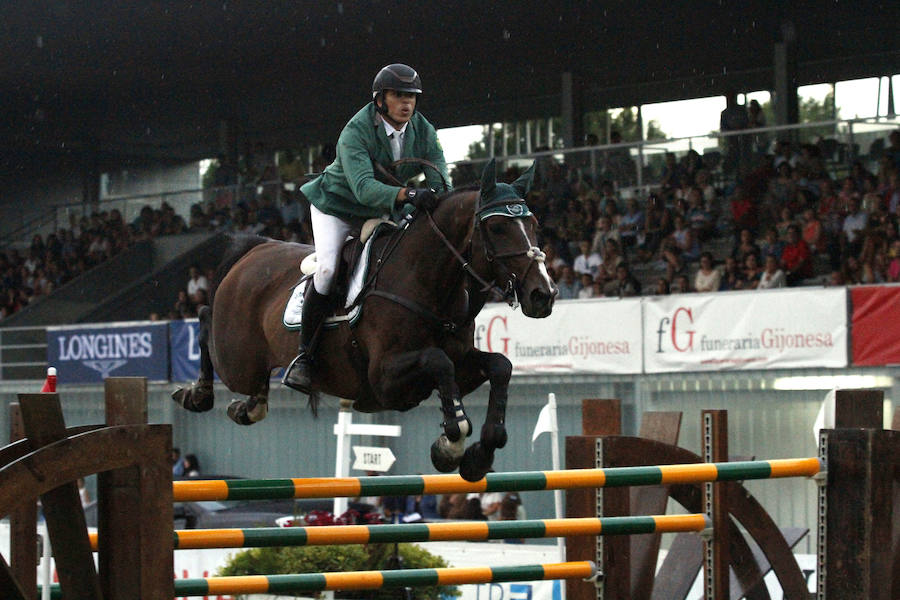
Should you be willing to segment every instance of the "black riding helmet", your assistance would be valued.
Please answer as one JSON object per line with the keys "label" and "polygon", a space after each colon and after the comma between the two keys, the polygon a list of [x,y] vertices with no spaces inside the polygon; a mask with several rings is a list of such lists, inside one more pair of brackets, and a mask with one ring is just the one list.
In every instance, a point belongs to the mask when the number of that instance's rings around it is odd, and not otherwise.
{"label": "black riding helmet", "polygon": [[379,112],[386,113],[386,106],[382,100],[382,107],[378,106],[379,95],[383,98],[385,90],[393,90],[397,92],[411,92],[417,94],[422,94],[422,87],[420,77],[414,69],[404,64],[396,63],[383,67],[376,76],[372,85],[372,95],[376,108]]}

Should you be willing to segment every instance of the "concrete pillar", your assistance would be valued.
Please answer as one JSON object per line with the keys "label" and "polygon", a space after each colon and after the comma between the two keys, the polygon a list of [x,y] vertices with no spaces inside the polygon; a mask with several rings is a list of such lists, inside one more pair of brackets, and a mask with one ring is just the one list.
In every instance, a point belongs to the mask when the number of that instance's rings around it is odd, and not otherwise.
{"label": "concrete pillar", "polygon": [[584,138],[584,127],[583,123],[584,107],[584,87],[582,79],[571,72],[563,72],[561,90],[562,122],[564,147],[569,148],[582,146]]}
{"label": "concrete pillar", "polygon": [[[792,40],[775,43],[774,48],[774,108],[776,125],[794,124],[799,122],[799,103],[797,93],[797,76],[798,72],[796,51],[796,47]],[[785,39],[791,36],[785,35]]]}

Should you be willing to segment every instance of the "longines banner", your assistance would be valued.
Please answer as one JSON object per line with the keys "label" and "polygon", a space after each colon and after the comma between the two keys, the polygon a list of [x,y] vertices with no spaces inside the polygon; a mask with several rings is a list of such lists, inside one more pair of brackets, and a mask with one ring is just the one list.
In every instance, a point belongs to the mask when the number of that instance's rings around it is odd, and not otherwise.
{"label": "longines banner", "polygon": [[696,371],[812,367],[846,367],[848,362],[847,319],[847,290],[842,289],[780,290],[648,297],[644,299],[644,370],[648,373],[679,371]]}
{"label": "longines banner", "polygon": [[560,301],[555,304],[551,317],[536,319],[525,317],[520,309],[514,311],[505,304],[488,304],[476,319],[475,344],[480,350],[505,354],[513,364],[514,374],[559,373],[641,373],[641,304],[640,299],[601,299],[597,300]]}
{"label": "longines banner", "polygon": [[109,376],[145,376],[151,381],[167,381],[169,376],[168,322],[131,322],[112,324],[97,324],[82,326],[51,327],[47,329],[47,362],[58,369],[60,383],[92,383],[101,382]]}

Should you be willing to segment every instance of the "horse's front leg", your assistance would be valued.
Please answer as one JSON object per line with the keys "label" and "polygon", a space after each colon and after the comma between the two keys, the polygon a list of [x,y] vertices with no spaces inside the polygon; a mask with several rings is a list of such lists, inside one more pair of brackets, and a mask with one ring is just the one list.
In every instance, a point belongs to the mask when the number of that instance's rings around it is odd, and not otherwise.
{"label": "horse's front leg", "polygon": [[459,370],[461,386],[467,394],[470,386],[473,390],[487,379],[490,383],[489,402],[485,421],[481,429],[480,439],[466,450],[460,465],[460,475],[468,481],[479,481],[492,467],[495,450],[505,447],[508,438],[505,426],[505,418],[508,396],[508,389],[512,371],[512,364],[504,355],[497,353],[489,353],[472,349],[464,358]]}
{"label": "horse's front leg", "polygon": [[379,389],[383,397],[407,397],[410,408],[428,396],[437,387],[443,415],[442,427],[443,432],[433,444],[431,450],[431,457],[434,467],[441,472],[451,472],[457,468],[465,450],[465,438],[472,434],[472,425],[464,409],[455,376],[454,364],[442,349],[430,347],[420,351],[403,353],[387,359],[383,362]]}

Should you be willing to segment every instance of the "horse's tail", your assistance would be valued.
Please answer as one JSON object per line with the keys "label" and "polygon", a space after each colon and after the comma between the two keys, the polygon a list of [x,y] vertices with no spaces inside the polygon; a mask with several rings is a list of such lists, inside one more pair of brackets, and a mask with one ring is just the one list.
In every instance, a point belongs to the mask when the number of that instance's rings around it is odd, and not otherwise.
{"label": "horse's tail", "polygon": [[268,238],[252,234],[228,234],[229,244],[217,268],[213,282],[211,282],[210,299],[210,304],[212,307],[215,292],[221,282],[233,266],[248,252],[253,248],[257,246],[273,240]]}

